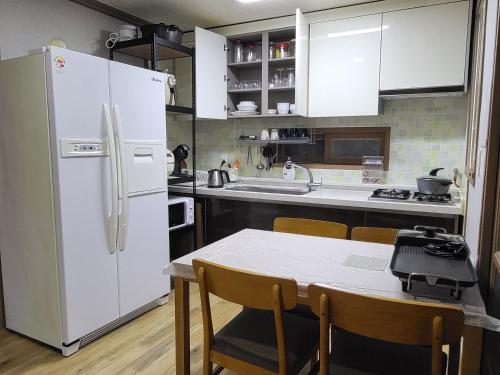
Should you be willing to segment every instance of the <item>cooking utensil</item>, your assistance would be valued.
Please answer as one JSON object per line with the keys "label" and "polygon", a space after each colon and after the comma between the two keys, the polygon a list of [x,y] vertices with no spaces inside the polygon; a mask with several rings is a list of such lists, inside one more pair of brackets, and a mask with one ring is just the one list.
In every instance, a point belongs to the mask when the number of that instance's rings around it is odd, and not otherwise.
{"label": "cooking utensil", "polygon": [[167,28],[167,32],[166,39],[172,42],[177,44],[181,44],[182,40],[182,37],[184,33],[177,25],[168,25]]}
{"label": "cooking utensil", "polygon": [[403,291],[418,294],[421,285],[427,283],[425,293],[440,295],[439,289],[444,290],[447,295],[460,300],[463,289],[474,286],[478,282],[476,274],[469,257],[469,250],[462,236],[447,234],[445,230],[441,228],[424,226],[417,226],[412,230],[400,230],[395,243],[395,250],[390,265],[390,269],[393,275],[401,279]]}
{"label": "cooking utensil", "polygon": [[[223,184],[230,181],[228,172],[224,170],[217,169],[213,169],[213,170],[208,171],[208,185],[206,185],[210,188],[221,188],[225,185]],[[226,180],[223,180],[225,176]]]}
{"label": "cooking utensil", "polygon": [[442,195],[448,193],[450,186],[453,182],[452,180],[443,177],[437,176],[438,171],[445,169],[443,168],[436,168],[431,170],[428,175],[421,176],[416,179],[419,192],[426,194]]}
{"label": "cooking utensil", "polygon": [[170,74],[168,70],[165,70],[165,86],[166,100],[166,104],[171,105],[175,105],[176,101],[176,79],[174,75]]}
{"label": "cooking utensil", "polygon": [[158,23],[160,24],[147,24],[140,27],[142,33],[142,37],[144,38],[148,38],[155,34],[161,38],[166,39],[168,34],[167,30],[167,25],[163,23]]}
{"label": "cooking utensil", "polygon": [[453,179],[453,184],[458,188],[460,187],[457,182],[458,176],[458,172],[459,174],[458,168],[454,168],[453,170],[454,174]]}
{"label": "cooking utensil", "polygon": [[259,162],[256,167],[259,170],[263,170],[265,167],[263,163],[262,162],[262,152],[263,148],[261,146],[259,154]]}
{"label": "cooking utensil", "polygon": [[250,145],[248,146],[247,155],[247,163],[245,164],[249,165],[253,165],[252,152],[252,146]]}
{"label": "cooking utensil", "polygon": [[225,160],[222,160],[219,168],[220,170],[226,162]]}

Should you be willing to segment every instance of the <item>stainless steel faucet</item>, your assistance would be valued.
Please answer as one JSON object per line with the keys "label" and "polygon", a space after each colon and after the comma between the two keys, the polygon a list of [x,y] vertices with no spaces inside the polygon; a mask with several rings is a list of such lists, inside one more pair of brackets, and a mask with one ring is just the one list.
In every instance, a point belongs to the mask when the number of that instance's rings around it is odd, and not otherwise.
{"label": "stainless steel faucet", "polygon": [[285,167],[289,169],[293,167],[300,169],[305,170],[309,177],[310,181],[307,185],[309,189],[309,191],[314,191],[318,189],[318,188],[322,186],[322,176],[319,183],[314,182],[314,178],[312,173],[308,167],[302,166],[292,162],[289,157],[288,160],[285,164]]}

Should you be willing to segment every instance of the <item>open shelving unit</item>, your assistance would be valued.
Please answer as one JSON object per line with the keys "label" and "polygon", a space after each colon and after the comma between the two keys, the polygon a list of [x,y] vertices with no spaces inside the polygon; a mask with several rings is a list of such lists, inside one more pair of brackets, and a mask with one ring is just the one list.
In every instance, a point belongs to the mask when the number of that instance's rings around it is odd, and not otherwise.
{"label": "open shelving unit", "polygon": [[[273,31],[266,31],[258,33],[235,36],[228,38],[228,45],[229,49],[227,65],[228,79],[228,96],[227,105],[229,109],[228,118],[234,119],[297,116],[293,114],[283,115],[267,114],[268,109],[275,108],[278,102],[284,102],[295,103],[295,86],[269,87],[269,79],[273,77],[277,73],[277,69],[282,69],[282,78],[286,78],[289,69],[295,68],[295,57],[291,56],[283,58],[270,58],[269,53],[269,44],[284,41],[289,41],[295,38],[295,28],[290,28]],[[253,42],[257,47],[257,61],[252,61],[234,62],[234,47],[236,40],[240,40],[244,43]],[[237,104],[241,101],[254,101],[258,107],[257,111],[261,113],[257,115],[239,116],[232,116],[230,113],[237,110]],[[261,88],[239,89],[231,89],[233,82],[250,81],[256,80],[261,82]]]}
{"label": "open shelving unit", "polygon": [[184,46],[159,37],[154,33],[151,37],[139,38],[127,41],[117,42],[114,47],[110,50],[110,59],[114,61],[114,54],[119,53],[142,59],[144,62],[144,66],[157,71],[159,61],[167,60],[186,57],[192,57],[192,107],[179,106],[175,105],[166,105],[165,109],[167,113],[192,115],[192,143],[191,147],[192,157],[192,167],[193,175],[177,177],[169,176],[167,184],[172,185],[189,182],[193,182],[193,196],[196,196],[196,98],[195,49]]}

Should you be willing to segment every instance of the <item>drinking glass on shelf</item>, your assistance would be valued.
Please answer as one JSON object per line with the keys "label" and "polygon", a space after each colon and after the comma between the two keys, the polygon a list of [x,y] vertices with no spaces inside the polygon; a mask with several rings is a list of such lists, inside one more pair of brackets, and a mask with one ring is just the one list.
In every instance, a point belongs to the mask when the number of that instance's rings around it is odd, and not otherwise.
{"label": "drinking glass on shelf", "polygon": [[273,79],[274,87],[279,87],[280,85],[280,81],[279,77],[277,73],[276,73],[273,75]]}
{"label": "drinking glass on shelf", "polygon": [[270,79],[269,80],[269,84],[268,82],[269,88],[274,88],[275,86],[274,79],[272,78]]}
{"label": "drinking glass on shelf", "polygon": [[286,86],[291,87],[293,87],[295,82],[294,69],[295,68],[287,68],[288,73],[286,81]]}
{"label": "drinking glass on shelf", "polygon": [[249,42],[247,45],[246,61],[251,62],[256,60],[256,54],[255,45],[253,42]]}
{"label": "drinking glass on shelf", "polygon": [[283,74],[282,74],[285,69],[286,68],[278,68],[276,69],[279,75],[278,83],[278,87],[281,87],[286,86],[286,82],[283,78]]}

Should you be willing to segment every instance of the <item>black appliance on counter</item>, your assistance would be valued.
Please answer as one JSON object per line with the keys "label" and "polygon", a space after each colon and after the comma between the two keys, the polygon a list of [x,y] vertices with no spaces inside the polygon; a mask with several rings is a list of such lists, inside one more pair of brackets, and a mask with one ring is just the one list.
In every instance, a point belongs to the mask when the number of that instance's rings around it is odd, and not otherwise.
{"label": "black appliance on counter", "polygon": [[412,230],[400,230],[395,243],[395,250],[390,265],[391,273],[401,279],[403,291],[418,295],[441,298],[451,298],[460,299],[464,289],[472,287],[477,283],[478,279],[469,257],[469,249],[462,236],[449,234],[442,228],[423,226],[417,226]]}

